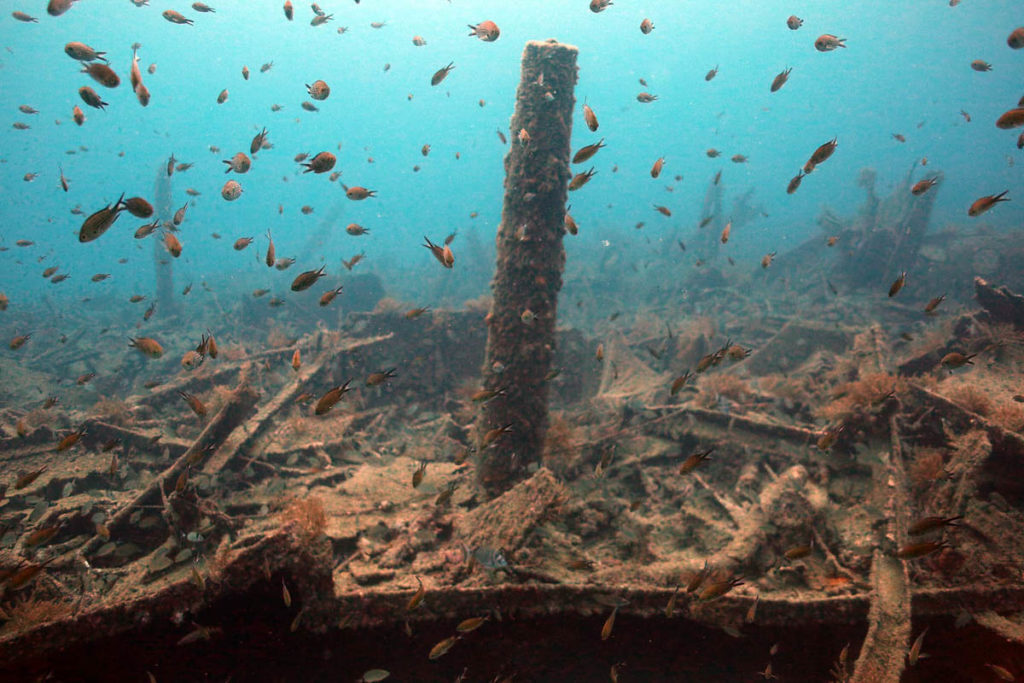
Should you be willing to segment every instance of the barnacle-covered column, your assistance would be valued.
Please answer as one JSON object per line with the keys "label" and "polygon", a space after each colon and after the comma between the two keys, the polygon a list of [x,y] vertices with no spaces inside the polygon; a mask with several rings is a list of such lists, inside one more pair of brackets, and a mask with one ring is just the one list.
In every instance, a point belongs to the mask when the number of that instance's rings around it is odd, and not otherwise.
{"label": "barnacle-covered column", "polygon": [[[156,278],[157,301],[163,315],[168,315],[175,312],[177,308],[173,294],[173,268],[168,254],[157,232],[151,239],[153,243],[154,266]],[[154,189],[155,218],[159,219],[163,222],[169,222],[174,212],[171,193],[171,179],[166,172],[166,165],[161,163],[157,171]]]}
{"label": "barnacle-covered column", "polygon": [[493,302],[488,318],[488,337],[483,375],[485,388],[499,393],[484,404],[478,422],[478,480],[491,494],[499,494],[524,476],[528,465],[539,460],[547,423],[547,381],[555,351],[557,301],[565,259],[562,242],[570,163],[570,139],[577,72],[575,47],[548,40],[527,42],[522,59],[521,80],[510,128],[512,147],[505,159],[506,180],[502,219],[497,236],[497,268],[492,282]]}

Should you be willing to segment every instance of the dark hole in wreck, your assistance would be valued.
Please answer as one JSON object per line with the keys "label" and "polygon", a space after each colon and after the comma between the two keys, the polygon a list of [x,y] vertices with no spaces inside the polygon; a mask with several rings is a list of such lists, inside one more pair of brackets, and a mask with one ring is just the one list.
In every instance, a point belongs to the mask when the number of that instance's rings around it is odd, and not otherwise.
{"label": "dark hole in wreck", "polygon": [[[620,681],[722,681],[761,680],[771,646],[780,645],[771,666],[778,679],[795,683],[825,681],[839,651],[850,642],[850,662],[855,661],[866,624],[795,624],[785,627],[748,627],[741,638],[682,619],[640,618],[619,614],[610,640],[602,642],[599,635],[606,616],[555,615],[543,618],[494,620],[466,636],[438,661],[427,660],[431,646],[455,632],[456,619],[417,623],[410,638],[401,626],[360,630],[334,629],[322,635],[288,629],[297,605],[286,610],[279,594],[280,574],[259,589],[219,601],[194,617],[197,623],[221,625],[224,634],[211,640],[176,646],[184,630],[172,624],[150,625],[127,634],[72,647],[57,657],[0,663],[0,681],[145,681],[150,671],[158,681],[358,681],[365,672],[376,667],[388,670],[393,681],[452,682],[465,670],[468,681],[485,681],[514,673],[516,681],[608,681],[611,666],[622,663]],[[989,661],[1023,662],[1024,650],[972,625],[956,628],[951,617],[913,625],[915,633],[928,626],[927,650],[932,653],[902,677],[907,681],[971,682]]]}

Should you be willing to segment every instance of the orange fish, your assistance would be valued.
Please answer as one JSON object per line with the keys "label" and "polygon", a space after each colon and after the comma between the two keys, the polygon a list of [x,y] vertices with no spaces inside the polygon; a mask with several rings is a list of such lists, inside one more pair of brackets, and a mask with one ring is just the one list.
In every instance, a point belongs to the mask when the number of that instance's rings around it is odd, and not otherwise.
{"label": "orange fish", "polygon": [[56,449],[58,453],[68,450],[77,444],[86,431],[84,426],[83,426],[62,439],[58,444]]}
{"label": "orange fish", "polygon": [[583,163],[593,157],[601,148],[605,147],[604,138],[603,137],[599,142],[585,146],[576,152],[572,159],[573,164]]}
{"label": "orange fish", "polygon": [[968,211],[968,215],[972,217],[976,217],[981,215],[989,210],[999,202],[1010,201],[1005,195],[1009,192],[1004,191],[996,195],[985,196],[980,198],[973,202]]}
{"label": "orange fish", "polygon": [[343,385],[337,386],[331,389],[322,396],[318,401],[315,408],[315,415],[323,415],[329,412],[343,397],[350,389],[348,388],[351,380],[347,380]]}
{"label": "orange fish", "polygon": [[663,168],[665,161],[664,157],[660,157],[654,163],[650,171],[651,178],[658,178]]}
{"label": "orange fish", "polygon": [[941,550],[951,546],[945,541],[931,541],[927,542],[908,544],[900,548],[896,554],[897,558],[907,560],[920,558]]}
{"label": "orange fish", "polygon": [[574,191],[579,189],[585,185],[596,174],[596,170],[592,168],[585,172],[576,174],[571,180],[568,187],[568,191]]}
{"label": "orange fish", "polygon": [[500,29],[494,22],[488,20],[475,25],[467,25],[471,30],[468,36],[476,37],[485,42],[494,42],[500,37]]}
{"label": "orange fish", "polygon": [[938,176],[932,178],[919,181],[912,186],[911,193],[916,196],[924,194],[934,186],[938,181]]}
{"label": "orange fish", "polygon": [[591,132],[597,132],[599,125],[599,123],[595,113],[588,104],[584,103],[583,108],[584,119],[587,126]]}

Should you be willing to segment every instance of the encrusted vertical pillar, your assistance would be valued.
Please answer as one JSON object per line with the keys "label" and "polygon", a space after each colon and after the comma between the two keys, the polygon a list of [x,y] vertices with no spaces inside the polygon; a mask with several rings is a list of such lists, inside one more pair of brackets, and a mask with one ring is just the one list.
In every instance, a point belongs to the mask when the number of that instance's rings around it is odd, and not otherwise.
{"label": "encrusted vertical pillar", "polygon": [[[153,245],[157,298],[160,314],[168,315],[176,311],[177,307],[173,294],[173,266],[159,233],[155,233],[151,238]],[[171,193],[171,179],[166,172],[166,164],[161,163],[157,171],[154,189],[154,203],[155,213],[154,218],[164,222],[170,222],[174,212]]]}
{"label": "encrusted vertical pillar", "polygon": [[522,478],[529,463],[539,461],[547,423],[547,389],[556,343],[557,300],[565,258],[562,241],[571,155],[570,138],[575,101],[574,88],[577,79],[576,48],[551,40],[529,42],[525,47],[516,104],[510,127],[511,149],[505,159],[505,189],[502,219],[497,236],[497,265],[492,285],[493,303],[488,318],[488,337],[483,375],[485,388],[500,392],[484,404],[478,422],[478,482],[493,495],[502,492]]}

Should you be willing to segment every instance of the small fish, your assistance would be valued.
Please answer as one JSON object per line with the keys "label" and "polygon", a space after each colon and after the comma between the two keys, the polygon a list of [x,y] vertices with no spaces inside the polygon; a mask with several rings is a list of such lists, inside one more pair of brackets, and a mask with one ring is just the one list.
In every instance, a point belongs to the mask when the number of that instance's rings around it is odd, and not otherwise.
{"label": "small fish", "polygon": [[921,180],[914,184],[911,189],[911,193],[916,196],[919,196],[924,194],[936,184],[938,180],[938,176],[935,177]]}
{"label": "small fish", "polygon": [[191,580],[198,590],[202,592],[205,591],[206,583],[205,585],[205,580],[200,573],[194,564],[191,569]]}
{"label": "small fish", "polygon": [[615,620],[619,606],[616,605],[609,616],[604,623],[601,632],[601,640],[606,641],[611,637],[614,626]]}
{"label": "small fish", "polygon": [[895,281],[893,282],[888,291],[888,297],[892,298],[898,294],[905,284],[907,275],[906,271],[902,271]]}
{"label": "small fish", "polygon": [[202,417],[207,416],[207,408],[203,402],[193,395],[180,390],[176,392],[188,404],[190,408],[197,416]]}
{"label": "small fish", "polygon": [[665,157],[659,157],[654,163],[650,171],[651,178],[658,178],[663,168],[665,161]]}
{"label": "small fish", "polygon": [[419,585],[418,589],[410,599],[406,606],[406,612],[410,612],[417,608],[424,600],[426,592],[425,587],[420,578],[417,575],[416,579]]}
{"label": "small fish", "polygon": [[816,447],[820,450],[825,451],[830,449],[836,442],[844,429],[843,425],[838,426],[840,427],[831,428],[824,430],[817,440],[816,443]]}
{"label": "small fish", "polygon": [[831,34],[823,34],[815,40],[814,45],[815,49],[820,52],[829,52],[839,48],[846,48],[845,42],[846,38],[839,38]]}
{"label": "small fish", "polygon": [[396,376],[396,368],[392,368],[372,373],[366,378],[366,386],[370,387],[377,386]]}
{"label": "small fish", "polygon": [[676,586],[666,605],[664,612],[666,618],[670,619],[673,617],[678,595],[679,587],[680,586]]}
{"label": "small fish", "polygon": [[595,132],[598,130],[599,124],[597,117],[592,108],[585,102],[583,105],[583,113],[585,122],[588,128],[591,132]]}
{"label": "small fish", "polygon": [[480,447],[481,450],[488,447],[498,440],[499,437],[512,431],[514,427],[514,423],[508,423],[503,426],[492,429],[486,432],[481,440]]}
{"label": "small fish", "polygon": [[291,291],[303,291],[309,289],[319,278],[324,276],[325,265],[317,270],[306,271],[298,275],[292,282],[291,287]]}
{"label": "small fish", "polygon": [[907,659],[908,665],[912,667],[916,665],[919,660],[922,656],[921,652],[925,636],[928,630],[927,626],[918,636],[914,641],[908,653]]}
{"label": "small fish", "polygon": [[188,19],[178,12],[174,10],[165,10],[161,15],[169,22],[181,25],[192,25],[194,24],[193,20]]}
{"label": "small fish", "polygon": [[803,169],[805,173],[810,173],[819,165],[823,163],[833,155],[838,145],[836,136],[833,139],[821,145],[814,151]]}
{"label": "small fish", "polygon": [[500,37],[500,29],[494,22],[488,20],[475,25],[471,24],[468,25],[471,31],[468,35],[471,37],[476,37],[482,41],[487,42],[494,42]]}
{"label": "small fish", "polygon": [[282,594],[283,602],[286,608],[290,608],[292,603],[291,595],[283,578],[282,579]]}
{"label": "small fish", "polygon": [[448,65],[441,68],[436,71],[431,78],[431,85],[435,86],[441,83],[454,68],[454,63],[449,63]]}
{"label": "small fish", "polygon": [[256,154],[263,146],[266,143],[268,134],[265,126],[252,140],[250,144],[250,154]]}
{"label": "small fish", "polygon": [[956,369],[964,366],[965,365],[973,365],[972,359],[978,354],[970,354],[966,355],[955,351],[946,354],[940,361],[940,364],[945,367],[951,369]]}
{"label": "small fish", "polygon": [[436,507],[441,507],[447,505],[451,500],[454,492],[458,486],[458,482],[452,481],[441,491],[435,499],[434,503]]}
{"label": "small fish", "polygon": [[164,351],[163,347],[154,339],[146,337],[140,337],[136,338],[130,338],[130,346],[137,349],[145,355],[151,358],[159,358],[163,355]]}
{"label": "small fish", "polygon": [[324,307],[329,305],[343,290],[343,286],[341,286],[323,293],[319,300],[319,306]]}
{"label": "small fish", "polygon": [[194,643],[203,640],[211,640],[213,636],[222,634],[222,629],[215,627],[207,627],[194,624],[195,629],[176,642],[178,646]]}
{"label": "small fish", "polygon": [[504,387],[497,389],[480,389],[471,396],[471,401],[478,403],[485,403],[500,395],[505,395],[508,393]]}
{"label": "small fish", "polygon": [[1012,672],[1005,668],[999,665],[988,663],[984,665],[989,668],[999,679],[1008,683],[1013,683],[1016,679]]}
{"label": "small fish", "polygon": [[446,268],[453,269],[454,256],[447,244],[442,246],[435,244],[428,238],[424,236],[425,244],[420,245],[429,249],[434,257]]}
{"label": "small fish", "polygon": [[911,536],[926,534],[934,530],[948,526],[957,526],[956,522],[964,518],[961,516],[943,517],[939,516],[931,516],[919,519],[910,526],[907,533]]}
{"label": "small fish", "polygon": [[689,473],[695,469],[708,459],[710,455],[714,452],[715,447],[713,446],[705,450],[696,452],[689,456],[681,465],[678,471],[678,474],[683,475]]}
{"label": "small fish", "polygon": [[92,214],[86,218],[81,227],[79,233],[79,242],[82,243],[90,242],[97,239],[107,231],[117,220],[123,207],[121,202],[124,198],[123,192],[121,196],[113,205],[108,205]]}
{"label": "small fish", "polygon": [[983,214],[1000,202],[1011,201],[1006,196],[1009,191],[1004,191],[999,194],[981,197],[971,204],[968,210],[968,215],[972,217],[976,217]]}
{"label": "small fish", "polygon": [[792,69],[790,68],[786,68],[775,77],[770,87],[770,92],[775,93],[784,86],[787,81]]}
{"label": "small fish", "polygon": [[800,186],[802,180],[806,174],[801,171],[795,176],[790,180],[786,190],[787,194],[794,194]]}
{"label": "small fish", "polygon": [[343,186],[345,190],[347,199],[358,201],[371,197],[375,197],[377,192],[360,186],[353,186],[351,187]]}
{"label": "small fish", "polygon": [[65,437],[59,442],[56,448],[56,452],[62,452],[70,449],[78,443],[83,435],[86,433],[85,426],[81,427]]}
{"label": "small fish", "polygon": [[86,73],[98,83],[108,88],[117,88],[120,84],[120,78],[114,70],[104,63],[96,62],[94,63],[84,64],[81,73]]}
{"label": "small fish", "polygon": [[813,539],[810,543],[793,546],[789,548],[783,553],[783,557],[787,560],[791,561],[808,557],[813,553]]}
{"label": "small fish", "polygon": [[745,616],[745,623],[750,624],[754,623],[756,616],[756,611],[759,604],[759,599],[760,597],[759,592],[755,597],[755,599],[748,610]]}
{"label": "small fish", "polygon": [[445,655],[461,637],[457,635],[446,638],[434,645],[429,652],[428,657],[431,660],[435,660]]}
{"label": "small fish", "polygon": [[31,332],[23,335],[18,335],[12,338],[8,345],[11,350],[17,350],[21,348],[31,339],[32,335]]}
{"label": "small fish", "polygon": [[14,490],[20,490],[29,486],[48,469],[48,465],[44,465],[38,469],[24,473],[18,476],[14,484]]}
{"label": "small fish", "polygon": [[330,411],[343,397],[350,390],[349,387],[351,380],[347,380],[343,385],[336,386],[325,393],[319,400],[316,405],[315,410],[315,415],[323,415]]}
{"label": "small fish", "polygon": [[596,173],[596,169],[592,168],[585,172],[576,174],[571,180],[568,187],[568,191],[576,191],[585,185]]}
{"label": "small fish", "polygon": [[675,396],[684,387],[688,380],[692,378],[691,372],[688,369],[684,374],[676,378],[673,382],[670,388],[670,395]]}
{"label": "small fish", "polygon": [[706,559],[699,571],[695,571],[689,581],[686,585],[686,593],[695,593],[700,587],[710,576],[713,569]]}
{"label": "small fish", "polygon": [[9,590],[18,590],[26,586],[51,562],[56,559],[56,555],[39,564],[30,564],[17,571],[8,578],[6,586]]}
{"label": "small fish", "polygon": [[707,72],[704,79],[705,81],[709,82],[715,78],[717,74],[719,69],[718,65]]}
{"label": "small fish", "polygon": [[427,461],[421,461],[414,472],[412,479],[412,485],[415,490],[422,482],[424,478],[427,465]]}
{"label": "small fish", "polygon": [[932,298],[926,305],[923,310],[924,313],[929,314],[933,314],[940,304],[945,300],[946,296],[945,294]]}
{"label": "small fish", "polygon": [[735,587],[743,584],[743,576],[738,577],[732,577],[726,580],[711,583],[704,587],[698,596],[701,601],[710,601],[721,597],[729,592]]}
{"label": "small fish", "polygon": [[604,137],[599,142],[584,146],[577,151],[571,160],[573,164],[583,163],[593,157],[598,151],[606,146],[604,143]]}
{"label": "small fish", "polygon": [[921,558],[951,546],[945,541],[929,541],[927,542],[913,543],[902,546],[896,553],[897,558],[905,560],[909,560]]}

